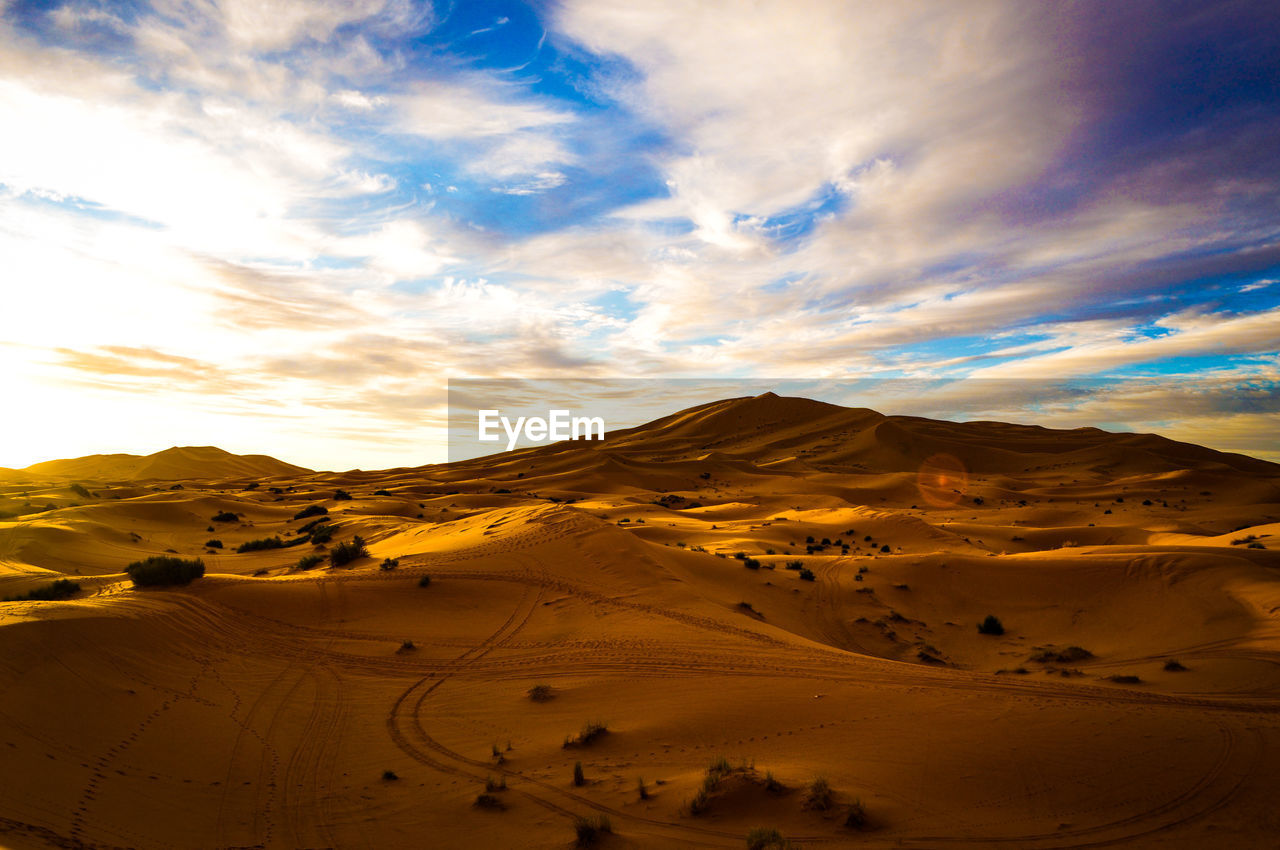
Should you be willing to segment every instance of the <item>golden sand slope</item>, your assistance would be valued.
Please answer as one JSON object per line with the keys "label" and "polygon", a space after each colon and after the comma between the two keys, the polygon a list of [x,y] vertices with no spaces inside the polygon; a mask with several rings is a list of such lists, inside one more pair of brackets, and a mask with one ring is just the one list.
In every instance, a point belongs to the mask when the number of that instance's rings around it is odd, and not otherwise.
{"label": "golden sand slope", "polygon": [[[577,816],[607,815],[611,847],[742,847],[751,827],[772,827],[804,846],[1068,848],[1092,846],[1271,848],[1280,829],[1273,793],[1280,775],[1280,466],[1146,436],[906,419],[769,396],[703,405],[588,447],[553,446],[444,467],[357,473],[272,473],[139,485],[135,476],[73,474],[92,495],[73,493],[64,477],[0,485],[0,503],[55,506],[0,523],[0,597],[71,577],[83,588],[70,601],[0,603],[0,844],[16,847],[570,847]],[[137,591],[120,572],[132,560],[167,552],[204,559],[209,575],[182,589]],[[316,518],[337,526],[330,546],[360,534],[371,554],[343,568],[294,569],[302,555],[326,553],[298,531]],[[276,536],[296,546],[235,554],[237,544]],[[975,625],[989,613],[1003,620],[1003,636],[980,635]],[[833,791],[825,809],[808,792],[820,775]],[[845,825],[855,800],[868,816],[861,829]],[[587,742],[575,741],[591,722],[608,728]],[[328,517],[292,518],[317,503]]]}
{"label": "golden sand slope", "polygon": [[97,455],[38,463],[21,470],[0,469],[0,479],[29,478],[36,480],[54,478],[143,481],[249,477],[262,479],[285,475],[304,474],[311,471],[264,455],[236,455],[215,447],[175,447],[145,456],[122,454]]}

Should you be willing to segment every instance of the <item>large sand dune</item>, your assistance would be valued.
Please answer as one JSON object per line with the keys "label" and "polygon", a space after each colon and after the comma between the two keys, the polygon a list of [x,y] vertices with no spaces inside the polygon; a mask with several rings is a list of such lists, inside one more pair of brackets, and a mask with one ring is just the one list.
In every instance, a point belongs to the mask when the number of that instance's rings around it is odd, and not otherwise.
{"label": "large sand dune", "polygon": [[[1274,848],[1280,823],[1280,466],[1145,435],[922,420],[769,395],[695,407],[594,444],[558,444],[450,465],[374,472],[315,473],[265,458],[198,449],[42,463],[0,478],[0,595],[18,595],[65,577],[81,584],[70,600],[0,603],[0,846],[105,848],[324,847],[560,848],[573,845],[576,817],[607,815],[611,847],[742,847],[749,828],[772,827],[802,846],[1071,848],[1100,847]],[[128,563],[161,553],[205,560],[207,576],[179,589],[135,590],[122,572]],[[360,534],[370,555],[341,568],[295,566]],[[287,547],[236,553],[239,544],[275,536]],[[335,525],[328,545],[313,545],[304,526]],[[987,614],[1003,622],[1003,635],[978,633]],[[818,776],[832,789],[829,802],[809,794]],[[864,825],[845,825],[855,802],[866,812]],[[593,722],[608,731],[575,740]]]}

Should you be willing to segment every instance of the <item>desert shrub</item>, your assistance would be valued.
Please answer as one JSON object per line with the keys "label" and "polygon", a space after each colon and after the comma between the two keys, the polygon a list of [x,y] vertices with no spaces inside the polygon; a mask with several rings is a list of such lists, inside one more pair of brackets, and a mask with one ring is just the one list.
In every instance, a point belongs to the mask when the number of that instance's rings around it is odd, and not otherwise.
{"label": "desert shrub", "polygon": [[760,827],[754,827],[748,831],[745,839],[748,850],[791,850],[794,846],[789,840],[785,839],[777,829]]}
{"label": "desert shrub", "polygon": [[527,695],[532,700],[536,702],[546,702],[553,698],[554,694],[551,686],[544,684],[539,684],[530,688]]}
{"label": "desert shrub", "polygon": [[384,571],[388,571],[396,569],[398,567],[399,563],[398,559],[387,558],[380,564],[380,569]]}
{"label": "desert shrub", "polygon": [[141,587],[151,586],[184,585],[204,575],[204,564],[200,559],[188,560],[174,557],[154,556],[141,561],[132,563],[124,570],[130,577],[134,586]]}
{"label": "desert shrub", "polygon": [[316,545],[320,545],[325,544],[331,541],[334,534],[337,530],[337,526],[332,524],[320,524],[310,531],[309,540]]}
{"label": "desert shrub", "polygon": [[853,829],[864,829],[868,823],[868,818],[864,807],[860,799],[856,799],[849,807],[846,814],[845,827]]}
{"label": "desert shrub", "polygon": [[578,787],[585,785],[585,777],[581,762],[579,761],[575,763],[573,770],[573,784]]}
{"label": "desert shrub", "polygon": [[219,539],[209,539],[204,545],[208,548],[219,549],[223,549],[223,542]]}
{"label": "desert shrub", "polygon": [[815,581],[815,574],[810,570],[806,568],[802,568],[799,573],[800,580],[809,581]]}
{"label": "desert shrub", "polygon": [[251,540],[238,545],[235,551],[239,553],[285,548],[286,543],[278,536],[275,537]]}
{"label": "desert shrub", "polygon": [[803,561],[799,560],[794,560],[786,562],[785,567],[788,570],[798,571],[804,568]]}
{"label": "desert shrub", "polygon": [[418,586],[424,588],[430,586],[431,582],[431,578],[430,575],[424,575],[419,578]]}
{"label": "desert shrub", "polygon": [[1170,672],[1182,672],[1189,669],[1176,659],[1169,659],[1163,666],[1163,670]]}
{"label": "desert shrub", "polygon": [[260,486],[259,482],[251,482],[243,488],[245,491],[249,491],[256,490]]}
{"label": "desert shrub", "polygon": [[334,494],[333,499],[337,501],[351,500],[353,497],[343,489],[337,489]]}
{"label": "desert shrub", "polygon": [[476,798],[474,805],[479,808],[494,810],[500,810],[505,809],[505,804],[498,798],[492,794],[488,793],[481,793]]}
{"label": "desert shrub", "polygon": [[881,546],[880,551],[882,553],[891,553],[890,545],[886,544]]}
{"label": "desert shrub", "polygon": [[330,562],[333,567],[340,567],[367,555],[364,540],[358,534],[349,542],[341,542],[330,551]]}
{"label": "desert shrub", "polygon": [[986,635],[1003,635],[1005,630],[1001,621],[995,616],[990,614],[977,626],[979,633]]}
{"label": "desert shrub", "polygon": [[402,641],[400,649],[401,652],[409,652],[416,651],[416,647],[414,643],[411,639],[406,639]]}
{"label": "desert shrub", "polygon": [[80,583],[66,579],[59,579],[47,585],[33,589],[24,594],[6,597],[3,601],[56,601],[70,598],[81,590]]}
{"label": "desert shrub", "polygon": [[648,800],[650,796],[646,785],[642,776],[637,778],[637,789],[638,795],[641,800]]}
{"label": "desert shrub", "polygon": [[787,789],[775,776],[771,771],[766,771],[765,778],[765,789],[772,793],[781,793]]}
{"label": "desert shrub", "polygon": [[806,792],[804,804],[806,808],[822,811],[828,811],[834,803],[834,793],[825,777],[819,776],[811,782]]}
{"label": "desert shrub", "polygon": [[327,516],[322,516],[299,527],[297,531],[298,534],[307,534],[329,522]]}
{"label": "desert shrub", "polygon": [[304,508],[295,514],[293,518],[295,520],[303,519],[315,516],[324,515],[328,515],[328,509],[322,505],[317,504],[313,504]]}
{"label": "desert shrub", "polygon": [[596,845],[604,836],[612,833],[613,829],[610,819],[602,813],[588,816],[576,818],[574,825],[577,847],[591,847]]}
{"label": "desert shrub", "polygon": [[601,737],[607,734],[609,730],[605,722],[597,720],[585,722],[576,738],[572,739],[571,743],[584,746],[589,745]]}
{"label": "desert shrub", "polygon": [[489,776],[486,777],[485,788],[486,792],[490,792],[503,791],[507,790],[507,783],[505,775],[496,780]]}
{"label": "desert shrub", "polygon": [[1062,650],[1045,649],[1032,656],[1029,660],[1038,663],[1072,663],[1093,658],[1093,653],[1086,649],[1074,645]]}
{"label": "desert shrub", "polygon": [[688,802],[688,810],[691,815],[698,815],[706,811],[710,806],[710,791],[706,788],[704,783],[704,787],[700,788],[693,798]]}
{"label": "desert shrub", "polygon": [[392,496],[392,493],[385,489],[379,489],[374,492],[374,496]]}
{"label": "desert shrub", "polygon": [[1247,544],[1247,548],[1252,549],[1264,549],[1268,548],[1263,544],[1259,542],[1251,542]]}
{"label": "desert shrub", "polygon": [[382,778],[385,781],[395,781],[399,779],[398,775],[392,770],[388,769],[383,771]]}
{"label": "desert shrub", "polygon": [[211,518],[213,522],[234,522],[238,521],[238,517],[235,513],[224,511],[216,514]]}
{"label": "desert shrub", "polygon": [[753,570],[759,570],[761,565],[759,560],[752,558],[744,558],[743,563],[745,568]]}
{"label": "desert shrub", "polygon": [[295,564],[295,568],[299,570],[309,570],[314,568],[324,561],[324,556],[317,554],[310,554],[304,556]]}
{"label": "desert shrub", "polygon": [[1119,684],[1142,684],[1141,678],[1135,675],[1113,675],[1105,678],[1110,681]]}
{"label": "desert shrub", "polygon": [[70,487],[71,491],[82,498],[90,498],[91,494],[89,490],[79,483],[73,483]]}

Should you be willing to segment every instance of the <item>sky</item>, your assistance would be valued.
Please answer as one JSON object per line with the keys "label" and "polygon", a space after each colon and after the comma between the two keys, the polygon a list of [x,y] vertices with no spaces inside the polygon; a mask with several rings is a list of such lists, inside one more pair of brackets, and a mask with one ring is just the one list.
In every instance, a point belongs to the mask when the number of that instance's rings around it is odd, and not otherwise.
{"label": "sky", "polygon": [[[1272,2],[809,2],[417,2],[398,0],[139,0],[0,3],[0,390],[5,396],[0,467],[99,452],[149,453],[173,445],[214,445],[324,469],[381,468],[441,461],[449,379],[720,378],[762,382],[900,380],[946,385],[950,416],[1145,431],[1280,461],[1280,19]],[[909,393],[885,393],[883,413],[914,413]],[[1064,380],[1085,391],[1047,393]]]}

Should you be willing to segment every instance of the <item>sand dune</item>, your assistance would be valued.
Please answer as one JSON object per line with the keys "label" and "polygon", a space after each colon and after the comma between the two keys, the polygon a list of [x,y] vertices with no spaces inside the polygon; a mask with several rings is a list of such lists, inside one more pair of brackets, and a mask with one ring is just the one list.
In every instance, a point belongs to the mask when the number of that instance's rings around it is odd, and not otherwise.
{"label": "sand dune", "polygon": [[[749,828],[772,827],[804,847],[1272,847],[1280,826],[1273,799],[1280,759],[1280,466],[1146,435],[922,420],[769,395],[697,406],[593,444],[545,446],[446,466],[318,474],[267,459],[196,448],[35,464],[0,484],[0,596],[19,595],[65,577],[81,584],[72,599],[0,603],[0,844],[16,847],[571,847],[576,817],[607,815],[613,828],[601,847],[742,847]],[[122,572],[130,562],[161,554],[204,559],[206,576],[183,588],[136,590]],[[369,554],[341,567],[297,564],[361,536]],[[240,545],[274,537],[281,547],[237,552]],[[978,622],[997,616],[1004,634],[980,634]],[[810,793],[818,776],[831,788],[829,799]],[[332,539],[317,546],[309,535],[327,525]],[[867,822],[846,824],[857,802]],[[595,722],[608,730],[576,740]]]}
{"label": "sand dune", "polygon": [[124,454],[93,455],[79,458],[48,461],[34,464],[22,470],[0,470],[0,478],[70,478],[91,481],[129,481],[246,478],[265,479],[279,476],[303,474],[311,471],[264,455],[236,455],[215,447],[175,447],[144,456]]}

